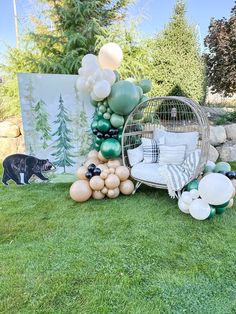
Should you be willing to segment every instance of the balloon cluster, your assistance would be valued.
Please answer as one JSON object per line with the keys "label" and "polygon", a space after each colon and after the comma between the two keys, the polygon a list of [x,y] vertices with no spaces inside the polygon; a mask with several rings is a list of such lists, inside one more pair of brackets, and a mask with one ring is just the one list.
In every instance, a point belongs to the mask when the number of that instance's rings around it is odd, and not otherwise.
{"label": "balloon cluster", "polygon": [[90,103],[96,108],[94,118],[91,125],[91,128],[94,135],[94,149],[100,151],[105,158],[110,159],[119,157],[121,153],[121,144],[122,132],[126,116],[140,103],[148,99],[148,97],[144,95],[151,90],[151,81],[146,79],[138,81],[131,78],[122,81],[117,70],[121,64],[123,59],[123,54],[120,46],[114,43],[107,43],[100,50],[98,56],[91,54],[85,55],[82,60],[82,66],[79,70],[79,76],[76,83],[78,93],[84,92],[90,95]]}
{"label": "balloon cluster", "polygon": [[236,192],[236,180],[229,180],[231,179],[223,174],[231,172],[231,167],[228,163],[224,162],[220,162],[216,164],[210,161],[208,161],[205,167],[204,172],[204,176],[199,180],[196,179],[192,181],[187,185],[178,202],[179,209],[183,212],[190,215],[194,218],[198,220],[203,220],[209,218],[213,218],[217,214],[221,214],[225,212],[226,208],[231,208],[233,205]]}
{"label": "balloon cluster", "polygon": [[70,195],[72,199],[78,202],[83,202],[88,200],[91,196],[95,199],[102,199],[106,196],[109,198],[114,198],[118,197],[120,193],[126,195],[130,195],[134,189],[134,185],[132,181],[128,179],[129,177],[129,169],[121,164],[120,159],[106,160],[99,151],[99,154],[96,150],[92,150],[88,155],[88,157],[83,166],[79,167],[77,171],[77,176],[79,180],[75,181],[72,185],[70,189]]}

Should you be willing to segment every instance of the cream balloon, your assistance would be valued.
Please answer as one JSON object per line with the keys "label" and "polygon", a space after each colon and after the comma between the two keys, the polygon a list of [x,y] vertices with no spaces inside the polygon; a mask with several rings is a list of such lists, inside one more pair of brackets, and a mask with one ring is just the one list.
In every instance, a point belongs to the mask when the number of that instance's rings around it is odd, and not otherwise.
{"label": "cream balloon", "polygon": [[119,196],[120,192],[119,188],[114,188],[116,189],[109,189],[107,193],[107,196],[110,198],[115,198]]}
{"label": "cream balloon", "polygon": [[79,167],[76,173],[77,177],[82,180],[87,180],[86,176],[85,175],[88,170],[87,171],[87,167],[83,166]]}
{"label": "cream balloon", "polygon": [[98,159],[103,162],[107,162],[108,161],[102,154],[100,150],[98,153]]}
{"label": "cream balloon", "polygon": [[107,194],[108,190],[105,186],[101,191],[103,194]]}
{"label": "cream balloon", "polygon": [[86,67],[87,65],[92,64],[98,64],[98,61],[97,56],[96,56],[92,54],[86,54],[82,59],[82,66]]}
{"label": "cream balloon", "polygon": [[116,70],[121,65],[123,58],[123,54],[122,50],[118,44],[114,43],[108,43],[101,47],[101,48],[98,55],[98,60],[100,65],[102,69],[107,69]]}
{"label": "cream balloon", "polygon": [[211,209],[208,203],[205,201],[201,199],[196,199],[190,204],[189,211],[192,217],[198,220],[204,220],[208,218],[211,212]]}
{"label": "cream balloon", "polygon": [[230,200],[234,188],[230,180],[230,179],[223,175],[218,173],[212,173],[202,178],[204,179],[202,179],[199,183],[199,187],[198,188],[200,196],[205,202],[211,205],[220,205],[225,203]]}
{"label": "cream balloon", "polygon": [[184,203],[189,204],[191,203],[193,199],[192,198],[190,192],[189,192],[186,191],[182,193],[181,198],[182,199]]}
{"label": "cream balloon", "polygon": [[105,184],[108,189],[113,189],[119,186],[120,184],[120,180],[118,176],[114,174],[109,174],[106,180],[105,179]]}
{"label": "cream balloon", "polygon": [[90,179],[89,183],[91,188],[94,190],[98,191],[103,189],[104,185],[104,180],[99,176],[94,176]]}
{"label": "cream balloon", "polygon": [[96,97],[103,99],[109,96],[109,95],[111,91],[111,87],[109,83],[105,80],[100,81],[96,82],[93,88],[93,92]]}
{"label": "cream balloon", "polygon": [[87,167],[91,164],[95,164],[96,166],[100,163],[99,160],[95,159],[87,159],[84,164],[85,167]]}
{"label": "cream balloon", "polygon": [[232,207],[234,203],[234,199],[232,199],[234,198],[230,199],[229,204],[228,203],[227,208],[231,208]]}
{"label": "cream balloon", "polygon": [[97,159],[98,157],[98,152],[95,150],[91,150],[88,154],[87,158],[90,159]]}
{"label": "cream balloon", "polygon": [[120,179],[120,181],[124,181],[128,179],[130,174],[129,171],[129,169],[127,167],[123,166],[119,166],[118,168],[117,166],[115,173]]}
{"label": "cream balloon", "polygon": [[100,175],[101,178],[105,180],[108,176],[108,175],[109,174],[104,171],[102,171]]}
{"label": "cream balloon", "polygon": [[101,163],[97,165],[97,168],[101,169],[101,171],[107,170],[108,168],[105,164],[101,164]]}
{"label": "cream balloon", "polygon": [[112,70],[108,69],[104,69],[103,72],[103,79],[107,81],[108,81],[109,84],[112,85],[114,84],[116,80],[116,76],[114,72]]}
{"label": "cream balloon", "polygon": [[93,191],[92,196],[93,198],[99,200],[104,198],[106,196],[100,191]]}
{"label": "cream balloon", "polygon": [[70,188],[70,195],[73,200],[77,202],[82,202],[86,201],[90,198],[92,194],[92,190],[91,189],[88,181],[84,180],[78,180],[73,183]]}
{"label": "cream balloon", "polygon": [[125,195],[127,195],[131,194],[134,190],[134,185],[132,181],[130,180],[126,180],[122,182],[121,181],[119,188],[120,188],[120,192]]}
{"label": "cream balloon", "polygon": [[189,208],[190,204],[185,203],[182,199],[181,196],[178,201],[178,206],[181,211],[186,214],[189,214]]}
{"label": "cream balloon", "polygon": [[121,164],[120,159],[116,159],[112,160],[109,160],[107,164],[108,167],[111,168],[116,168],[120,166],[121,166]]}
{"label": "cream balloon", "polygon": [[109,168],[109,172],[112,174],[115,174],[115,169],[113,168]]}

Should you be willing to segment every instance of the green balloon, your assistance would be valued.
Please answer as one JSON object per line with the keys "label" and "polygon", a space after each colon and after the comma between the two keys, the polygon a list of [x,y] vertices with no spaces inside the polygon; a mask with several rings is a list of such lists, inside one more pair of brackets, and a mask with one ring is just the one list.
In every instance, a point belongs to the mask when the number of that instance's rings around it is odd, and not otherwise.
{"label": "green balloon", "polygon": [[101,138],[96,137],[95,142],[95,143],[99,145],[100,148],[101,143],[102,145],[103,139]]}
{"label": "green balloon", "polygon": [[118,82],[120,79],[120,75],[118,71],[114,70],[115,75],[116,77],[116,81],[114,82]]}
{"label": "green balloon", "polygon": [[140,100],[143,96],[143,91],[141,87],[139,86],[137,86],[137,89],[139,93],[140,97]]}
{"label": "green balloon", "polygon": [[225,212],[226,208],[227,207],[217,207],[216,210],[216,214],[223,214]]}
{"label": "green balloon", "polygon": [[119,157],[121,153],[121,146],[118,140],[111,138],[104,140],[103,143],[101,145],[100,149],[103,156],[107,159],[111,159]]}
{"label": "green balloon", "polygon": [[197,179],[192,180],[194,181],[189,182],[186,186],[186,190],[189,191],[193,190],[194,189],[198,190],[199,182]]}
{"label": "green balloon", "polygon": [[208,215],[208,219],[209,219],[213,218],[216,214],[216,209],[212,206],[210,206],[211,211],[209,217]]}
{"label": "green balloon", "polygon": [[121,126],[117,129],[122,132],[123,130],[123,126]]}
{"label": "green balloon", "polygon": [[106,119],[103,118],[99,120],[97,124],[97,129],[102,132],[107,132],[111,127],[110,121]]}
{"label": "green balloon", "polygon": [[111,117],[110,113],[106,112],[103,114],[103,118],[109,120]]}
{"label": "green balloon", "polygon": [[227,171],[225,172],[231,171],[231,167],[229,163],[225,162],[218,162],[215,167],[214,172]]}
{"label": "green balloon", "polygon": [[226,208],[228,206],[229,202],[230,201],[228,201],[224,203],[219,205],[215,205],[213,206],[217,209],[218,208]]}
{"label": "green balloon", "polygon": [[95,143],[94,145],[94,149],[98,151],[100,150],[100,144]]}
{"label": "green balloon", "polygon": [[114,112],[111,116],[110,122],[113,127],[118,128],[122,126],[123,126],[124,122],[124,117],[115,113]]}
{"label": "green balloon", "polygon": [[101,105],[99,108],[99,112],[104,113],[105,113],[107,109],[106,108],[104,105]]}
{"label": "green balloon", "polygon": [[141,111],[137,111],[139,112],[135,112],[134,117],[135,120],[141,120],[143,117],[143,112]]}
{"label": "green balloon", "polygon": [[97,115],[99,118],[103,117],[103,113],[102,113],[99,111],[97,111]]}
{"label": "green balloon", "polygon": [[91,98],[90,100],[91,106],[92,104],[95,108],[96,107],[98,106],[98,102],[97,102]]}
{"label": "green balloon", "polygon": [[125,79],[125,80],[130,82],[136,84],[136,79],[132,77],[129,77]]}
{"label": "green balloon", "polygon": [[111,88],[111,92],[108,98],[108,103],[111,109],[116,113],[122,115],[127,115],[138,105],[139,101],[139,94],[136,86],[132,83],[131,82],[122,80],[114,84]]}
{"label": "green balloon", "polygon": [[138,82],[138,87],[139,85],[142,89],[144,94],[150,91],[152,86],[151,81],[147,79],[143,79],[145,80],[142,80]]}
{"label": "green balloon", "polygon": [[97,120],[93,120],[91,124],[91,129],[96,129],[97,127],[98,121]]}
{"label": "green balloon", "polygon": [[119,132],[118,135],[118,140],[121,144],[122,138],[122,132]]}
{"label": "green balloon", "polygon": [[204,173],[206,173],[213,172],[215,168],[216,164],[214,162],[210,161],[208,161],[204,168]]}
{"label": "green balloon", "polygon": [[108,104],[107,100],[105,100],[104,99],[103,104],[106,108],[108,105]]}
{"label": "green balloon", "polygon": [[107,109],[107,112],[111,114],[112,112],[113,114],[113,112],[109,106]]}
{"label": "green balloon", "polygon": [[140,103],[142,103],[148,100],[150,98],[145,95],[144,94],[140,100]]}

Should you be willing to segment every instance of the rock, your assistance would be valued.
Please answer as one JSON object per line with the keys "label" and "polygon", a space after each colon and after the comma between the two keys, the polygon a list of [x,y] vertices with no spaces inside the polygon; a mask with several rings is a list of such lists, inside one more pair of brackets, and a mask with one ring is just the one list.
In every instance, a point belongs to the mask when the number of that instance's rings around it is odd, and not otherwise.
{"label": "rock", "polygon": [[222,161],[230,162],[231,161],[236,161],[236,144],[233,144],[229,142],[226,142],[220,149],[220,157]]}
{"label": "rock", "polygon": [[18,137],[20,134],[20,127],[15,124],[9,121],[2,121],[4,122],[0,122],[0,137],[13,138]]}
{"label": "rock", "polygon": [[19,136],[17,139],[17,153],[25,153],[25,149],[26,149],[25,147],[24,136]]}
{"label": "rock", "polygon": [[18,139],[16,138],[0,138],[0,160],[2,160],[9,155],[16,153],[17,153],[17,143]]}
{"label": "rock", "polygon": [[214,146],[216,146],[225,143],[226,139],[226,132],[224,127],[222,126],[210,126],[210,144]]}
{"label": "rock", "polygon": [[231,124],[229,125],[225,125],[225,129],[227,137],[227,139],[231,140],[235,142],[236,142],[236,124]]}
{"label": "rock", "polygon": [[219,157],[219,153],[215,147],[211,145],[210,144],[209,157],[208,155],[208,160],[215,162],[216,162]]}

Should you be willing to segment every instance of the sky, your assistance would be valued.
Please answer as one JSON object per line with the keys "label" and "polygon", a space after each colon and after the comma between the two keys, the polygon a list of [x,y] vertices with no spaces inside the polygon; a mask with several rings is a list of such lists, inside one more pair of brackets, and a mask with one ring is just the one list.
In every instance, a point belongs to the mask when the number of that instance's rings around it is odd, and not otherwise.
{"label": "sky", "polygon": [[[128,13],[130,17],[136,17],[141,15],[143,17],[140,26],[139,24],[139,29],[142,34],[149,36],[161,30],[168,21],[173,11],[175,0],[136,0],[135,4],[130,7]],[[234,6],[235,0],[186,0],[187,10],[187,16],[189,23],[196,25],[198,31],[200,43],[203,50],[203,40],[207,33],[210,20],[212,17],[216,18],[229,17],[231,8]],[[6,50],[7,45],[14,47],[16,43],[15,36],[14,19],[13,4],[13,0],[0,0],[0,53],[2,53]],[[17,5],[18,15],[20,19],[20,30],[25,22],[29,20],[29,16],[31,12],[37,10],[35,4],[35,0],[17,0]]]}

